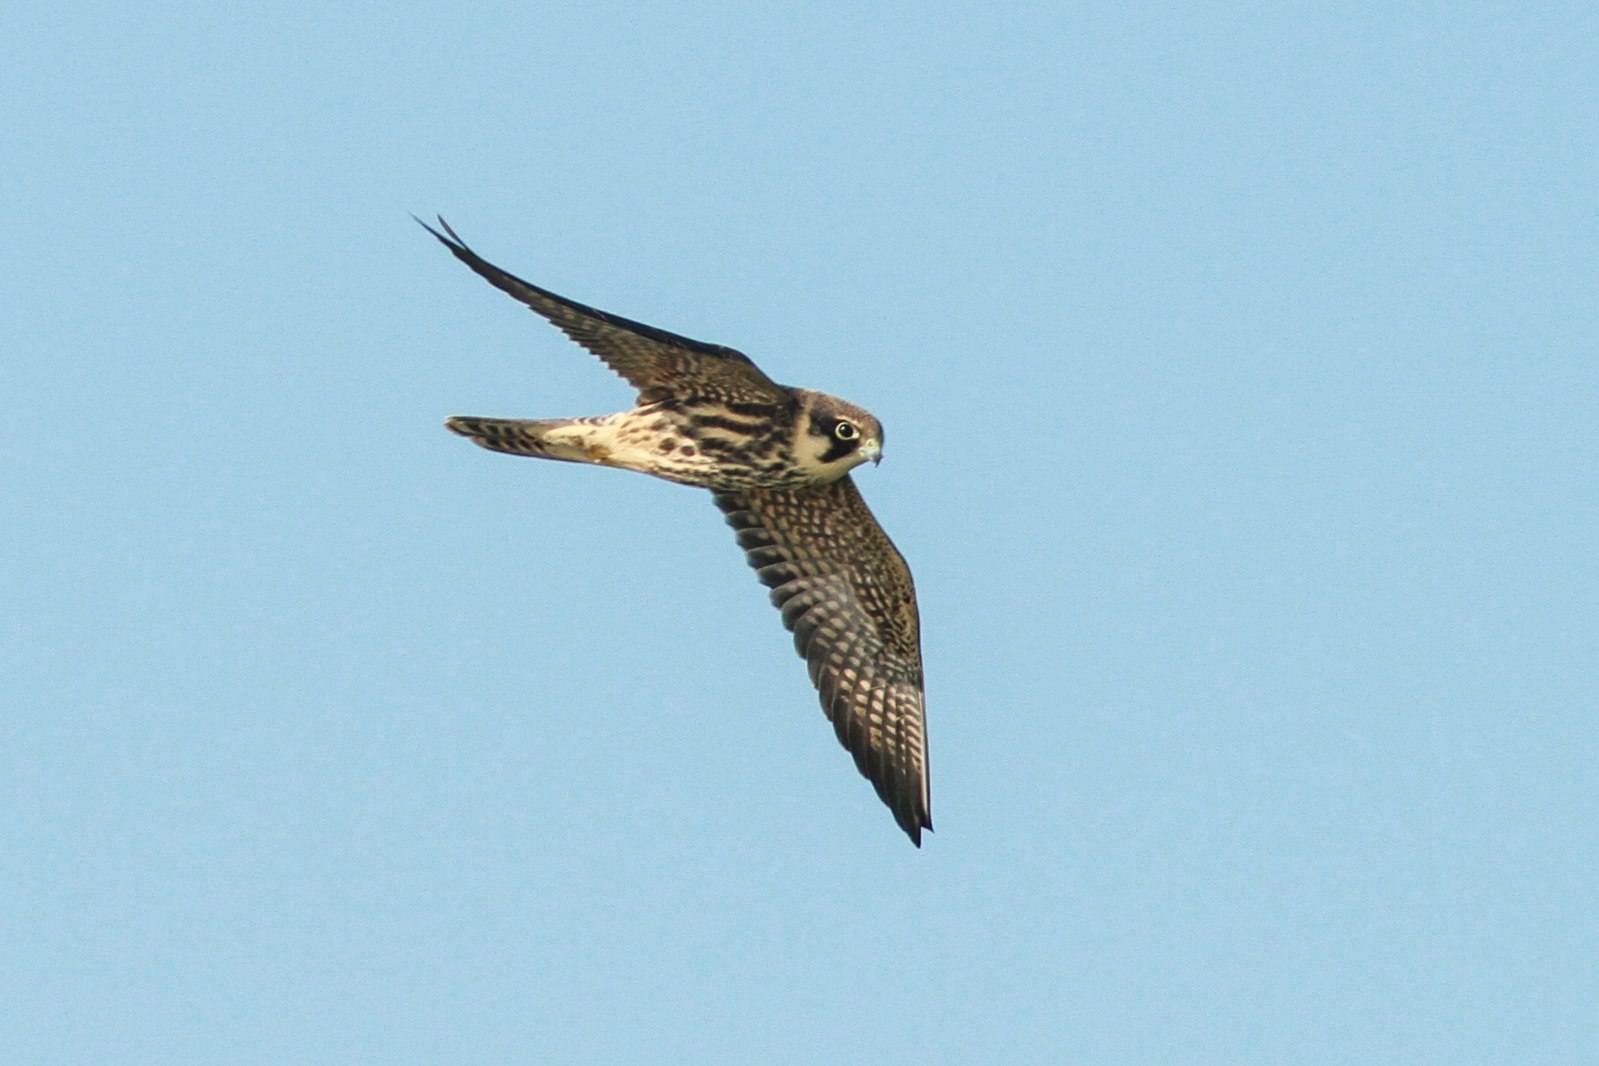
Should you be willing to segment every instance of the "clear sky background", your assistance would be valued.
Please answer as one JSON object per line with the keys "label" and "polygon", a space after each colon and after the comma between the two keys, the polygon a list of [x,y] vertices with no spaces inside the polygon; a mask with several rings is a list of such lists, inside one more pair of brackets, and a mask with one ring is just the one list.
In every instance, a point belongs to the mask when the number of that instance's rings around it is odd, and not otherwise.
{"label": "clear sky background", "polygon": [[[1591,4],[741,4],[17,4],[0,35],[0,188],[5,206],[0,693],[0,1043],[13,1063],[1592,1063],[1599,1052],[1599,733],[1595,724],[1599,631],[1599,18]],[[574,344],[465,270],[409,219],[441,212],[489,259],[578,300],[749,353],[776,378],[851,398],[887,424],[887,460],[857,480],[917,573],[924,621],[936,833],[915,851],[830,735],[800,661],[707,495],[641,477],[487,454],[442,430],[446,415],[562,416],[620,410],[632,392]]]}

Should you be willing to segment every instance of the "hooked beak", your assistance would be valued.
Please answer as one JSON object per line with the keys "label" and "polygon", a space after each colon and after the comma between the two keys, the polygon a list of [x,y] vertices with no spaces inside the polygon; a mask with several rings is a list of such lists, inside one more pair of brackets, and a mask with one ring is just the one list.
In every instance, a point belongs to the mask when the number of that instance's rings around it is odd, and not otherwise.
{"label": "hooked beak", "polygon": [[875,465],[880,464],[882,456],[882,449],[881,442],[876,439],[869,439],[863,443],[861,449],[861,454],[871,461]]}

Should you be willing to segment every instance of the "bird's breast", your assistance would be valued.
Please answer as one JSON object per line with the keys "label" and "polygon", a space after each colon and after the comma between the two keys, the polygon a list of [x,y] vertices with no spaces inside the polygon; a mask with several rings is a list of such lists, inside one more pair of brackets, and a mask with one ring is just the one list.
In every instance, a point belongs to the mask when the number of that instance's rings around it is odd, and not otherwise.
{"label": "bird's breast", "polygon": [[799,488],[816,483],[815,473],[804,468],[793,454],[793,423],[780,406],[742,403],[669,401],[649,404],[620,416],[614,428],[611,463],[672,481],[719,491],[739,491],[756,488]]}

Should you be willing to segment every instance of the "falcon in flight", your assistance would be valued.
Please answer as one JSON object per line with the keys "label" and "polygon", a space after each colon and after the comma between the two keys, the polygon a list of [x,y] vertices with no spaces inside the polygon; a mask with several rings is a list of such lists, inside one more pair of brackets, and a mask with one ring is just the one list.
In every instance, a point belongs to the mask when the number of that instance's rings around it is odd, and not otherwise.
{"label": "falcon in flight", "polygon": [[576,303],[511,275],[476,255],[441,218],[441,231],[420,223],[470,269],[562,330],[639,390],[636,405],[626,412],[586,418],[521,420],[478,417],[450,417],[446,427],[487,449],[517,455],[622,468],[709,490],[793,637],[836,734],[904,831],[919,848],[922,829],[931,829],[924,695],[918,616],[911,571],[864,503],[848,472],[865,462],[879,462],[884,435],[879,420],[861,408],[827,394],[776,384],[739,351],[690,339]]}

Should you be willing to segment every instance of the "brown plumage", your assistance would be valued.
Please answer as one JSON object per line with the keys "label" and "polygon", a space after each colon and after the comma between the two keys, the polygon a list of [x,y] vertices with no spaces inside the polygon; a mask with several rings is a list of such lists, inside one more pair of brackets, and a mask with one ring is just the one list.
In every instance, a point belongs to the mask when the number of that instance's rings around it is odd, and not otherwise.
{"label": "brown plumage", "polygon": [[793,635],[836,734],[911,840],[920,847],[922,830],[931,828],[923,682],[918,615],[910,570],[859,495],[848,471],[880,456],[883,432],[875,416],[836,397],[776,384],[739,351],[694,340],[590,308],[523,281],[480,258],[440,219],[443,232],[421,224],[471,269],[545,318],[605,362],[640,392],[631,411],[591,418],[523,420],[453,417],[446,426],[484,447],[511,454],[619,467],[710,490]]}
{"label": "brown plumage", "polygon": [[767,585],[820,694],[823,708],[841,741],[912,841],[920,843],[920,828],[931,828],[919,622],[910,569],[870,512],[849,475],[803,490],[725,492],[714,495],[760,580]]}

